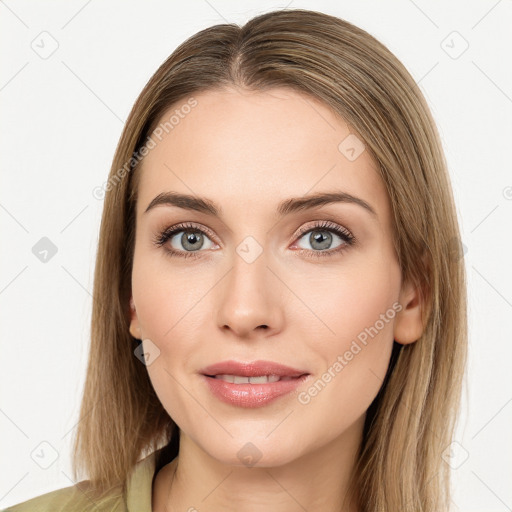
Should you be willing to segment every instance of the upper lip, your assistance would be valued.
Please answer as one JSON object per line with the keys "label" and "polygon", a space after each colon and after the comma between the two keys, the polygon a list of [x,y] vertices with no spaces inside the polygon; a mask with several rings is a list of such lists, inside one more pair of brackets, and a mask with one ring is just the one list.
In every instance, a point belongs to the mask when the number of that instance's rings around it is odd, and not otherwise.
{"label": "upper lip", "polygon": [[270,361],[261,360],[245,363],[231,360],[215,363],[200,370],[201,374],[209,376],[219,375],[223,374],[250,377],[269,375],[276,375],[282,377],[288,376],[291,377],[299,377],[309,372],[294,368],[278,363]]}

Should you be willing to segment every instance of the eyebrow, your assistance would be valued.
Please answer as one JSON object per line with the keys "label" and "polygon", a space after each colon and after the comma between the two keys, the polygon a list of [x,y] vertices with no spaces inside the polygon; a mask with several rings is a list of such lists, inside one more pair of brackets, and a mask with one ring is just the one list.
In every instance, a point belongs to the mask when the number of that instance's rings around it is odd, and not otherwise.
{"label": "eyebrow", "polygon": [[[334,192],[317,193],[312,195],[287,199],[281,202],[276,209],[277,214],[281,217],[292,213],[306,210],[334,203],[348,203],[358,205],[377,218],[377,214],[372,206],[362,199],[345,192],[338,191]],[[164,192],[157,195],[150,203],[144,212],[145,213],[158,206],[164,205],[177,207],[188,210],[197,211],[209,215],[218,217],[222,217],[222,208],[209,199],[175,192]]]}

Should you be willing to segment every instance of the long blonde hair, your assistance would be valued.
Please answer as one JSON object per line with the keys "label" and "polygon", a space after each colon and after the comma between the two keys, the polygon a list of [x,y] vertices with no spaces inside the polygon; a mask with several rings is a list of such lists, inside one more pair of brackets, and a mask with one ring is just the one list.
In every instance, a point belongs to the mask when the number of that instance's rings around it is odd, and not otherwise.
{"label": "long blonde hair", "polygon": [[163,408],[152,387],[146,368],[133,354],[137,344],[129,332],[129,304],[135,228],[135,209],[141,148],[166,110],[199,92],[233,85],[254,90],[288,87],[321,100],[348,123],[377,163],[391,201],[394,224],[394,241],[404,281],[411,280],[422,290],[426,327],[420,339],[406,346],[395,344],[386,379],[367,413],[361,449],[352,480],[362,511],[417,512],[448,510],[450,495],[450,473],[443,454],[452,441],[458,415],[467,350],[465,269],[460,251],[460,234],[447,168],[438,133],[424,97],[406,69],[386,47],[362,29],[336,17],[313,11],[297,9],[270,12],[254,18],[243,26],[224,24],[204,29],[181,44],[149,80],[132,109],[119,142],[107,183],[95,270],[90,355],[73,456],[75,477],[84,470],[93,488],[103,493],[124,482],[139,458],[165,446],[157,469],[177,455],[179,429]]}

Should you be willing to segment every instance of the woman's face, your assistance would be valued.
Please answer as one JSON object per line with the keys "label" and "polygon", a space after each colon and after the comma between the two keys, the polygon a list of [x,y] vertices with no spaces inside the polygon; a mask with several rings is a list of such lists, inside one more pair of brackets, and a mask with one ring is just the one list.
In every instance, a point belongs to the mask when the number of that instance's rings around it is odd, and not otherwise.
{"label": "woman's face", "polygon": [[[277,88],[263,93],[232,89],[203,92],[172,107],[161,119],[144,158],[137,202],[136,237],[132,281],[133,312],[130,333],[144,342],[150,380],[163,406],[185,435],[201,450],[222,463],[240,465],[252,459],[259,465],[276,466],[343,440],[351,431],[361,431],[366,410],[377,394],[387,370],[394,338],[404,343],[416,340],[407,303],[412,293],[401,286],[401,274],[393,246],[390,202],[374,161],[345,123],[318,101],[287,89]],[[208,378],[200,372],[207,366],[229,360],[244,363],[263,360],[287,365],[308,375],[293,384],[220,384],[228,398],[213,392]],[[171,192],[191,197],[149,207],[155,197]],[[340,194],[336,201],[305,202],[317,194]],[[193,204],[200,200],[216,207],[217,215]],[[288,386],[294,389],[278,396],[267,394],[264,385],[278,392]]]}

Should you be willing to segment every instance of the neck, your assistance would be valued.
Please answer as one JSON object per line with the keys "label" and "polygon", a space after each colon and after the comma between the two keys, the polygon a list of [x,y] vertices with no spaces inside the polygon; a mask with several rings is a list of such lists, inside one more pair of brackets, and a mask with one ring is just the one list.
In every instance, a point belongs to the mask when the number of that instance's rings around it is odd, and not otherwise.
{"label": "neck", "polygon": [[295,512],[300,509],[311,511],[318,510],[327,510],[343,512],[358,512],[360,508],[353,491],[349,488],[361,442],[364,419],[364,415],[340,435],[330,442],[285,464],[247,467],[222,463],[207,453],[182,431],[180,437],[179,455],[156,475],[153,491],[153,512],[172,512],[180,510],[200,510],[204,512],[219,510],[228,512],[242,510],[253,512]]}

